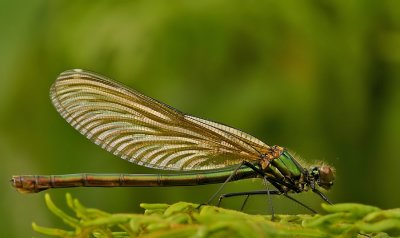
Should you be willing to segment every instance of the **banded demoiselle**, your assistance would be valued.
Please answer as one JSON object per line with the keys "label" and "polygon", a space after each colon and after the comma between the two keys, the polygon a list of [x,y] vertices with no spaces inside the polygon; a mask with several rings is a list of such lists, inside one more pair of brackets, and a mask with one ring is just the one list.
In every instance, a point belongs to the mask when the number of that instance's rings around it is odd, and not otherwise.
{"label": "banded demoiselle", "polygon": [[[81,187],[170,186],[185,186],[228,182],[249,178],[260,178],[277,189],[226,194],[221,197],[258,194],[281,194],[304,205],[287,194],[298,193],[309,190],[315,192],[324,200],[329,202],[325,195],[319,191],[318,187],[328,190],[333,185],[334,169],[327,165],[304,167],[284,148],[279,146],[269,146],[255,137],[232,127],[186,114],[172,107],[129,88],[108,78],[92,72],[76,69],[62,72],[50,89],[51,99],[56,109],[64,119],[83,135],[104,149],[130,162],[155,169],[180,171],[175,174],[91,174],[87,173],[60,175],[33,175],[13,176],[10,183],[19,191],[25,193],[35,193],[51,188]],[[217,192],[210,200],[214,199],[223,186]]]}

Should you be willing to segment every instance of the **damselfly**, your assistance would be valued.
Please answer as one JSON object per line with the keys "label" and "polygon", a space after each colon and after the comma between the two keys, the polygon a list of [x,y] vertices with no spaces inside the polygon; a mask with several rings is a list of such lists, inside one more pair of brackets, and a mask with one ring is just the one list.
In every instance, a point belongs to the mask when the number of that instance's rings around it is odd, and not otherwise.
{"label": "damselfly", "polygon": [[260,178],[274,186],[276,190],[264,190],[226,194],[221,197],[261,194],[281,194],[305,206],[300,202],[289,196],[288,193],[299,193],[310,189],[324,200],[329,202],[325,195],[319,191],[318,187],[328,190],[333,185],[334,169],[327,165],[313,166],[305,169],[285,148],[278,146],[270,146],[250,135],[234,128],[183,113],[172,107],[95,73],[81,70],[70,70],[62,72],[50,89],[51,99],[57,111],[79,132],[104,149],[130,162],[155,169],[181,171],[176,174],[101,174],[35,175],[12,176],[11,183],[18,191],[26,193],[35,193],[51,188],[81,187],[150,186],[183,186],[218,183],[224,183],[210,201],[216,196],[227,182],[249,178]]}

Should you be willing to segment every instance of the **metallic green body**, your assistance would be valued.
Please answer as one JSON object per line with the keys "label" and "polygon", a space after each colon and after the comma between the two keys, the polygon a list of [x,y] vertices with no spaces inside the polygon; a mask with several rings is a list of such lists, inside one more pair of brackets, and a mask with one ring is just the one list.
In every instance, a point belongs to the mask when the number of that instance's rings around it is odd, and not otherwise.
{"label": "metallic green body", "polygon": [[295,159],[291,156],[289,152],[285,149],[278,158],[272,160],[270,165],[268,169],[269,173],[273,174],[275,177],[281,179],[286,178],[292,180],[298,180],[304,171],[304,170]]}
{"label": "metallic green body", "polygon": [[[194,171],[189,173],[171,174],[103,174],[87,173],[59,175],[31,175],[13,176],[11,181],[13,186],[23,193],[33,193],[42,191],[51,188],[84,187],[152,187],[175,186],[188,186],[208,184],[221,183],[225,182],[234,171],[234,167],[209,171]],[[268,175],[276,179],[292,183],[299,180],[304,169],[297,163],[287,150],[284,150],[278,158],[272,160],[266,171]],[[257,173],[250,168],[242,168],[237,170],[235,174],[229,181],[233,181],[250,178],[254,178],[258,177]]]}
{"label": "metallic green body", "polygon": [[301,174],[303,169],[299,165],[286,149],[284,150],[280,157],[272,161],[272,164],[276,167],[277,167],[280,172],[284,175],[291,178],[296,178],[300,177]]}
{"label": "metallic green body", "polygon": [[[84,187],[148,187],[183,186],[189,186],[207,184],[222,183],[226,181],[229,176],[233,173],[233,169],[222,169],[209,172],[199,171],[199,172],[175,174],[103,174],[87,173],[77,174],[55,175],[31,175],[13,176],[11,181],[13,186],[23,193],[36,193],[51,188]],[[232,181],[257,177],[254,171],[248,168],[244,168],[238,170],[231,180]]]}

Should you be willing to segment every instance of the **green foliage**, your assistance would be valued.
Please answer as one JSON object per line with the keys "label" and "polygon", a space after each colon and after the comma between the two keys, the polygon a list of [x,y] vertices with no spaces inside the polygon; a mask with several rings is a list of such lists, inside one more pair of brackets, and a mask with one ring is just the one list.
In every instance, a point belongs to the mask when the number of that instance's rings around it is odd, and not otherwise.
{"label": "green foliage", "polygon": [[69,231],[60,229],[40,227],[33,222],[33,229],[38,232],[49,236],[64,237],[256,237],[339,237],[344,238],[349,237],[389,237],[400,233],[400,209],[382,210],[376,207],[366,205],[349,203],[330,205],[322,204],[323,209],[328,213],[324,215],[275,215],[274,219],[269,215],[251,215],[241,212],[212,206],[181,202],[170,205],[166,204],[140,204],[145,210],[144,214],[136,214],[122,213],[112,214],[96,209],[84,207],[77,199],[73,199],[70,194],[66,195],[67,204],[75,214],[76,217],[72,217],[61,210],[52,202],[50,196],[46,193],[45,200],[50,211],[63,220],[64,223],[73,228]]}

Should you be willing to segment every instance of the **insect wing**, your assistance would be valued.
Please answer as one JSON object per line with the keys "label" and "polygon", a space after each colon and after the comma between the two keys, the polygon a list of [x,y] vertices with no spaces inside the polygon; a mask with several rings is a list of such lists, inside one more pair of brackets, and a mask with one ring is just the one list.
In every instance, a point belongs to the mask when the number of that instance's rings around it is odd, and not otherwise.
{"label": "insect wing", "polygon": [[188,115],[158,101],[100,75],[91,72],[80,70],[70,70],[62,72],[50,89],[51,99],[57,111],[76,129],[82,134],[106,150],[128,161],[151,168],[175,170],[205,170],[222,168],[240,163],[244,160],[251,161],[259,159],[260,151],[266,151],[269,147],[259,140],[241,131],[225,125]]}

